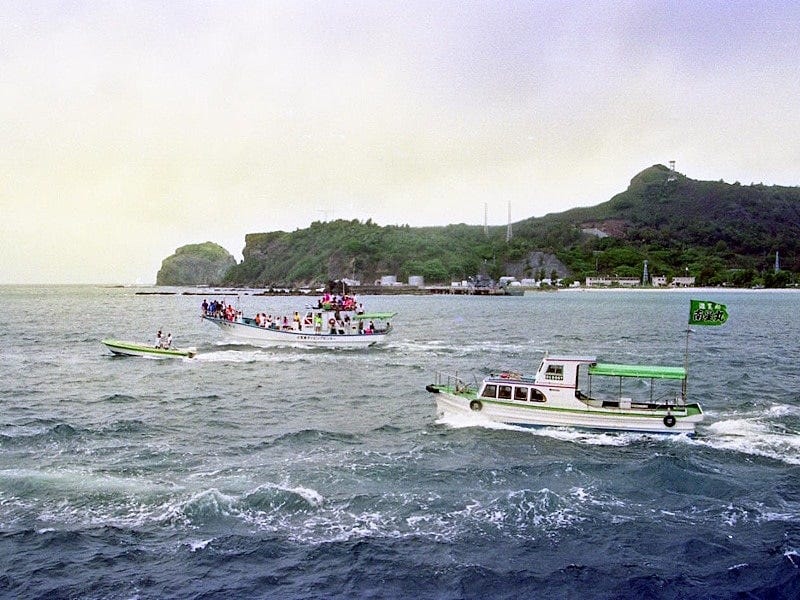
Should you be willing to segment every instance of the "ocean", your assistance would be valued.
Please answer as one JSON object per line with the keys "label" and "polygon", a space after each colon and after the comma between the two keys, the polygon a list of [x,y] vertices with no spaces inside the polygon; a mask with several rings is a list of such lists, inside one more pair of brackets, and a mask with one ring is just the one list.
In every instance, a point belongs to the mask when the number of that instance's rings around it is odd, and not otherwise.
{"label": "ocean", "polygon": [[[369,350],[265,349],[225,344],[218,329],[198,318],[203,295],[136,293],[155,289],[84,286],[0,287],[0,598],[391,598],[438,599],[519,598],[800,598],[800,390],[797,365],[800,293],[792,291],[571,291],[515,297],[374,296],[361,298],[368,310],[398,312],[389,343]],[[424,390],[439,370],[473,380],[503,368],[532,373],[544,353],[595,355],[602,361],[683,365],[691,298],[726,303],[730,317],[722,327],[694,327],[689,339],[689,397],[701,403],[707,416],[694,437],[523,428],[437,418],[434,398]],[[159,328],[172,333],[178,346],[197,346],[195,360],[160,360],[112,356],[99,340],[107,338],[147,342]],[[290,313],[310,301],[302,297],[268,297],[209,290],[208,298],[225,298],[250,312]]]}

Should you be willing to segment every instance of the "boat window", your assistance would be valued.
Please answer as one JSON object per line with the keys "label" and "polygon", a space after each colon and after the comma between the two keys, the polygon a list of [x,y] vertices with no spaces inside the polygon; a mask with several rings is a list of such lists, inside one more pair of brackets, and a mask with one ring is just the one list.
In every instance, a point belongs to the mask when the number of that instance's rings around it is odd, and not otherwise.
{"label": "boat window", "polygon": [[514,388],[514,399],[518,401],[528,401],[528,392],[529,388],[518,386]]}
{"label": "boat window", "polygon": [[498,397],[501,399],[511,399],[512,395],[512,386],[502,385],[499,388],[499,392]]}
{"label": "boat window", "polygon": [[495,398],[497,391],[497,385],[486,385],[481,395],[482,397],[491,398]]}
{"label": "boat window", "polygon": [[550,364],[552,365],[549,365],[545,374],[545,378],[549,380],[563,381],[563,365]]}
{"label": "boat window", "polygon": [[530,400],[537,402],[545,402],[546,398],[542,392],[535,388],[531,388],[531,396]]}

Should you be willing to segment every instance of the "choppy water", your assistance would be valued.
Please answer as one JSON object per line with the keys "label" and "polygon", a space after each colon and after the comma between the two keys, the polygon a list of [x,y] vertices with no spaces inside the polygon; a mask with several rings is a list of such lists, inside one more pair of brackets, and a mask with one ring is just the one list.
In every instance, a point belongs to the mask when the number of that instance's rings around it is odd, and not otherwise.
{"label": "choppy water", "polygon": [[[397,598],[800,598],[800,397],[797,362],[800,294],[759,292],[564,292],[519,298],[389,296],[364,298],[370,310],[397,310],[394,337],[386,347],[364,351],[261,349],[223,345],[218,330],[197,317],[201,296],[135,295],[135,290],[88,287],[0,287],[0,408],[0,596],[12,598]],[[433,398],[423,390],[437,369],[478,377],[501,368],[533,371],[543,352],[593,354],[607,361],[682,364],[689,299],[696,296],[726,303],[731,317],[724,327],[697,328],[690,341],[690,394],[703,404],[707,417],[694,438],[491,427],[475,422],[437,422]],[[104,337],[148,341],[159,326],[174,334],[178,345],[196,345],[201,354],[194,361],[113,357],[98,341]],[[243,310],[290,311],[303,299],[242,296]]]}

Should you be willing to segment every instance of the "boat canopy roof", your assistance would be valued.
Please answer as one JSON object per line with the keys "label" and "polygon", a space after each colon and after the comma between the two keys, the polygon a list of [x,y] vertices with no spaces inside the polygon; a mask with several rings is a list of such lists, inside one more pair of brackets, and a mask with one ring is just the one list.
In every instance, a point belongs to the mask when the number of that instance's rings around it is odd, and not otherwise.
{"label": "boat canopy roof", "polygon": [[619,364],[601,363],[597,363],[590,366],[588,371],[590,375],[627,377],[640,378],[665,379],[686,379],[686,371],[683,367],[665,366],[650,366]]}
{"label": "boat canopy roof", "polygon": [[398,313],[394,312],[375,312],[371,313],[356,314],[353,318],[356,320],[360,320],[381,319],[385,320],[393,317]]}

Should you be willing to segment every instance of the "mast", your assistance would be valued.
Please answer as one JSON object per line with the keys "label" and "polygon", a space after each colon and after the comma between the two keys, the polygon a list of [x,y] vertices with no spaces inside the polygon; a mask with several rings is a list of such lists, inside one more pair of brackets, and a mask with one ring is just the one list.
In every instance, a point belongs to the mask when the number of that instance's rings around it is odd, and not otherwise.
{"label": "mast", "polygon": [[682,398],[685,404],[687,398],[688,376],[688,367],[689,337],[691,332],[692,332],[691,328],[687,326],[686,333],[685,351],[684,362],[684,369],[685,375],[681,386]]}

